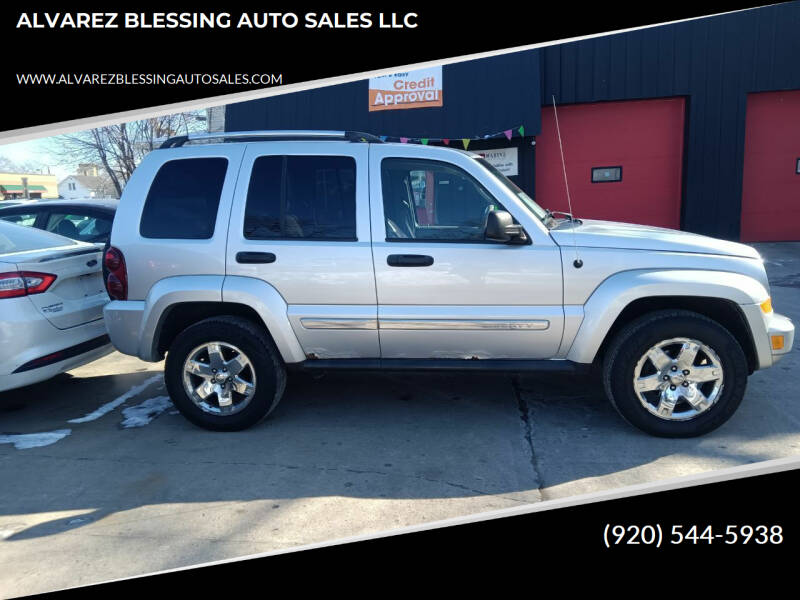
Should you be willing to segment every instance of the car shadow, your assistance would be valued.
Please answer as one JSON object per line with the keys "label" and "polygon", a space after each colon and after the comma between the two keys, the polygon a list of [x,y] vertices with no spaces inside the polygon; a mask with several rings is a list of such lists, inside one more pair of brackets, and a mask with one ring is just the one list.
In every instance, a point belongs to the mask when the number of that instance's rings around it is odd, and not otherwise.
{"label": "car shadow", "polygon": [[[596,379],[554,375],[516,375],[465,373],[332,373],[320,378],[304,374],[292,374],[283,401],[267,420],[243,432],[223,433],[200,430],[170,409],[142,428],[120,429],[121,409],[164,394],[163,381],[152,372],[76,378],[66,375],[1,397],[16,408],[0,413],[3,432],[27,432],[70,427],[72,434],[52,445],[24,450],[0,444],[0,477],[14,484],[0,490],[0,516],[17,523],[4,537],[10,542],[58,534],[101,522],[118,523],[135,508],[190,503],[265,501],[267,513],[309,498],[353,498],[399,500],[431,499],[460,501],[478,499],[472,512],[485,508],[482,499],[496,507],[522,505],[552,497],[608,488],[799,453],[800,410],[759,397],[748,398],[729,424],[699,439],[669,440],[650,437],[625,423],[607,402]],[[149,386],[114,410],[87,423],[67,424],[149,380]]]}

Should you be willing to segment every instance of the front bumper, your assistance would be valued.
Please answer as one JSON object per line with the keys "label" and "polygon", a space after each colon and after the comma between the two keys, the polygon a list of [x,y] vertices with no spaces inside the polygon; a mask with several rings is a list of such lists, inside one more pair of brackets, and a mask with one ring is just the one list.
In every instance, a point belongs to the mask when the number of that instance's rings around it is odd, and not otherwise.
{"label": "front bumper", "polygon": [[[772,318],[768,320],[768,327],[767,332],[770,342],[770,346],[773,364],[787,354],[792,350],[794,340],[795,328],[791,320],[783,315],[772,313]],[[782,347],[776,350],[771,343],[774,338],[778,338],[782,339]]]}
{"label": "front bumper", "polygon": [[[794,339],[795,328],[791,320],[783,315],[774,312],[764,313],[758,303],[749,305],[740,305],[750,330],[756,353],[757,369],[768,368],[792,350]],[[772,336],[783,336],[783,347],[779,349],[773,349]]]}

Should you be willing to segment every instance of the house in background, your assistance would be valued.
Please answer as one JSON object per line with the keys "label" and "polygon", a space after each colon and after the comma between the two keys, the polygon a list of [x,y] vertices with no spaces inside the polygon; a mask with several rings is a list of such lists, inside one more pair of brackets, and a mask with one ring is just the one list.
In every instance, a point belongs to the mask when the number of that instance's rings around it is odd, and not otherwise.
{"label": "house in background", "polygon": [[59,197],[59,186],[55,175],[36,173],[0,173],[0,199],[6,200],[26,198],[35,199],[54,199]]}
{"label": "house in background", "polygon": [[81,163],[78,167],[75,174],[66,177],[58,183],[58,195],[65,199],[96,198],[117,198],[117,194],[113,184],[109,178],[101,173],[97,165],[89,163]]}

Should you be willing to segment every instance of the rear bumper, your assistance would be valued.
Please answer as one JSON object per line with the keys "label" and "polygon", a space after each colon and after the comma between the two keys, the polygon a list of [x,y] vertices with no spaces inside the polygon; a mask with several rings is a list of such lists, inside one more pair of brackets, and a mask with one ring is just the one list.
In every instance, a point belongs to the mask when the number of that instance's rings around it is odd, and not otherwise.
{"label": "rear bumper", "polygon": [[151,357],[151,346],[152,336],[148,337],[144,345],[147,346],[147,352],[140,352],[140,341],[142,341],[142,329],[146,305],[145,301],[122,301],[114,300],[104,306],[104,318],[109,337],[115,348],[122,353],[135,356],[147,361],[159,360],[159,357]]}
{"label": "rear bumper", "polygon": [[[60,373],[95,360],[113,351],[113,347],[105,340],[106,330],[102,319],[67,329],[58,329],[43,317],[26,297],[7,299],[2,302],[14,302],[14,306],[6,305],[0,327],[0,392],[45,380]],[[38,366],[35,361],[44,357],[51,357]],[[51,361],[63,356],[63,360]],[[51,355],[64,352],[56,356]]]}
{"label": "rear bumper", "polygon": [[62,361],[45,366],[6,375],[0,376],[0,392],[22,387],[47,380],[59,374],[92,362],[113,352],[114,348],[109,342],[101,346],[89,351]]}

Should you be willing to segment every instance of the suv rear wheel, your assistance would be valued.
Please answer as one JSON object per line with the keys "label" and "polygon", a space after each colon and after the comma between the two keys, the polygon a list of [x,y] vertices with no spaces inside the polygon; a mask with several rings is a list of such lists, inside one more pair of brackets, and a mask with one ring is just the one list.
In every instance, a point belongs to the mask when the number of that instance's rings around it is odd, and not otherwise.
{"label": "suv rear wheel", "polygon": [[187,328],[177,336],[170,347],[165,364],[165,380],[171,398],[181,413],[194,424],[210,430],[233,431],[248,428],[266,417],[277,405],[284,391],[286,379],[285,367],[272,341],[261,328],[246,319],[222,316],[206,319]]}
{"label": "suv rear wheel", "polygon": [[616,335],[607,352],[603,367],[604,386],[613,406],[628,422],[652,435],[677,438],[698,436],[717,428],[729,419],[740,404],[744,394],[748,372],[747,360],[739,343],[729,331],[717,322],[697,313],[681,310],[651,312],[627,325]]}

